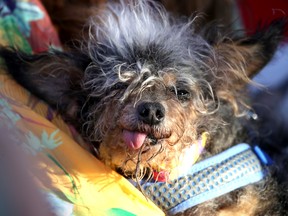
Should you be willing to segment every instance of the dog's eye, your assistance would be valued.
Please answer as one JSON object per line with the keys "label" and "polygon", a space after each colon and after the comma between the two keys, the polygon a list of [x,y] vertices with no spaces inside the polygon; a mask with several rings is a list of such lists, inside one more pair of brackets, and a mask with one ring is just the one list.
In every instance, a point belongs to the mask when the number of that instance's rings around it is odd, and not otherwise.
{"label": "dog's eye", "polygon": [[177,96],[180,101],[185,101],[189,100],[191,95],[190,96],[190,92],[184,89],[177,89]]}
{"label": "dog's eye", "polygon": [[180,88],[174,89],[176,88],[171,88],[170,91],[174,93],[180,101],[184,102],[190,99],[191,97],[191,95],[189,91],[185,89]]}

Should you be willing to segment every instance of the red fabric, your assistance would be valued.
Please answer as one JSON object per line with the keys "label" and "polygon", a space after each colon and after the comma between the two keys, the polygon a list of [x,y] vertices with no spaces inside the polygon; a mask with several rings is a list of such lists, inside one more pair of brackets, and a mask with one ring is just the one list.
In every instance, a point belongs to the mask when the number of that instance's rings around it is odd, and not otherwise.
{"label": "red fabric", "polygon": [[54,46],[52,47],[60,48],[61,46],[60,40],[58,36],[58,34],[53,25],[48,14],[47,14],[46,10],[43,6],[39,0],[30,0],[29,2],[33,3],[39,7],[44,15],[43,19],[37,20],[30,23],[31,30],[31,34],[28,40],[31,46],[34,53],[37,53],[42,52],[47,50],[49,46]]}
{"label": "red fabric", "polygon": [[[268,23],[273,20],[279,18],[283,17],[287,17],[288,19],[288,0],[237,0],[238,4],[242,18],[242,19],[244,26],[247,30],[247,34],[252,34],[260,23]],[[288,36],[288,32],[286,35]]]}

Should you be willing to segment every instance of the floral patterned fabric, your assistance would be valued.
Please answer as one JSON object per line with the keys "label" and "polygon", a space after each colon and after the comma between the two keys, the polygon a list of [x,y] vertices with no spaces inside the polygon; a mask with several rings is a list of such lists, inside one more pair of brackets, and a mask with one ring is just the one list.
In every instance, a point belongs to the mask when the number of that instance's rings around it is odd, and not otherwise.
{"label": "floral patterned fabric", "polygon": [[[58,215],[103,215],[108,216],[121,215],[125,216],[140,215],[165,215],[162,211],[146,198],[124,178],[105,166],[85,149],[85,144],[79,135],[68,125],[48,106],[20,86],[1,68],[0,73],[0,128],[3,124],[9,128],[10,134],[18,145],[33,163],[36,168],[45,172],[44,176],[37,175],[37,172],[31,171],[38,186],[52,206],[54,212]],[[52,26],[50,20],[41,4],[36,0],[0,0],[0,45],[11,45],[30,53],[46,50],[48,45],[60,48],[60,44],[56,31]]]}

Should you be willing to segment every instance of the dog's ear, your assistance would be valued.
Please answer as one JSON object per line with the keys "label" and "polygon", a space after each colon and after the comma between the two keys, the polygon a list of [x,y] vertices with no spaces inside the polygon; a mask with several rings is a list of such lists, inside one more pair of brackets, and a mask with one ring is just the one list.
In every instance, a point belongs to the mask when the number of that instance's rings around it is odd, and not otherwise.
{"label": "dog's ear", "polygon": [[259,26],[255,33],[250,36],[239,36],[240,31],[233,33],[227,31],[224,27],[220,27],[215,24],[209,26],[202,34],[206,41],[211,44],[214,48],[216,54],[222,63],[229,65],[232,70],[235,66],[235,72],[237,73],[236,70],[240,69],[245,72],[245,76],[251,78],[258,72],[270,61],[274,54],[279,44],[283,38],[284,34],[287,29],[288,20],[284,18],[275,20],[268,24],[263,25],[259,24]]}
{"label": "dog's ear", "polygon": [[206,63],[212,68],[213,74],[207,74],[206,78],[212,86],[218,99],[224,103],[228,102],[232,107],[235,114],[240,114],[241,110],[240,105],[246,103],[241,93],[245,88],[246,84],[251,83],[251,79],[271,60],[279,44],[282,40],[287,27],[287,19],[282,19],[276,20],[268,25],[260,25],[255,34],[251,34],[251,36],[245,36],[242,31],[232,32],[222,25],[222,27],[214,23],[210,25],[200,33],[205,40],[213,47],[213,55]]}
{"label": "dog's ear", "polygon": [[33,94],[46,102],[54,108],[71,116],[76,114],[77,105],[83,96],[83,92],[81,84],[85,69],[90,62],[88,57],[78,52],[72,53],[74,52],[69,53],[53,50],[39,54],[31,55],[9,48],[0,47],[0,56],[4,60],[6,69],[14,78],[14,79]]}

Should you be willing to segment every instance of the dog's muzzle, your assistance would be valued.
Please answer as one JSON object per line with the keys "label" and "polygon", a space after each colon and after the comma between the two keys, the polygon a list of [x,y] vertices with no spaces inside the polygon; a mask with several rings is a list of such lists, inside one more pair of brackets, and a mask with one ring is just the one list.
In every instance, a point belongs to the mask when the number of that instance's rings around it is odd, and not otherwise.
{"label": "dog's muzzle", "polygon": [[165,110],[164,106],[160,103],[156,102],[142,102],[137,105],[136,110],[137,119],[138,119],[140,127],[135,130],[123,129],[122,136],[123,134],[123,139],[125,143],[129,148],[134,149],[139,149],[143,145],[145,141],[149,140],[149,145],[156,145],[159,139],[168,138],[172,133],[159,129],[162,126],[158,127],[163,121],[165,118]]}
{"label": "dog's muzzle", "polygon": [[151,126],[159,124],[164,120],[165,116],[165,109],[161,103],[155,102],[141,102],[137,107],[137,112],[139,120],[143,122],[145,124],[147,124]]}

